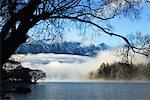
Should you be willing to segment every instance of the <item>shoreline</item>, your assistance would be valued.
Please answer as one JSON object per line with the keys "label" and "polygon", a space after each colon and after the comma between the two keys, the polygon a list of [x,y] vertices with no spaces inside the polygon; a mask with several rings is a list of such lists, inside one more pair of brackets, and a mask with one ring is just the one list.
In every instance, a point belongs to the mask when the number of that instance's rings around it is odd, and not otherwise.
{"label": "shoreline", "polygon": [[143,80],[50,80],[46,81],[40,81],[37,83],[150,83],[150,82],[148,79],[147,81]]}
{"label": "shoreline", "polygon": [[11,85],[9,84],[14,85],[16,85],[14,84],[19,85],[25,86],[27,85],[31,86],[29,85],[35,85],[39,83],[150,83],[150,80],[105,80],[101,79],[91,80],[86,79],[88,80],[43,80],[45,81],[41,80],[40,80],[36,83],[28,83],[22,82],[8,81],[0,81],[1,86],[3,83],[4,85],[8,84]]}

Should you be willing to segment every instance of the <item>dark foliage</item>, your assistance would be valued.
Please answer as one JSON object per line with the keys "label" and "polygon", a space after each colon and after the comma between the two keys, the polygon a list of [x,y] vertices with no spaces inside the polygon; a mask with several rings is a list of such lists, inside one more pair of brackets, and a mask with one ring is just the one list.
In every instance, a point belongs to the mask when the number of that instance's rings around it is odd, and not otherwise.
{"label": "dark foliage", "polygon": [[108,65],[108,62],[107,64],[103,63],[95,72],[90,72],[89,74],[89,78],[92,79],[104,79],[119,80],[144,80],[142,79],[147,80],[149,80],[150,79],[149,75],[150,77],[150,64],[144,65],[136,65],[124,63],[115,63],[111,65]]}
{"label": "dark foliage", "polygon": [[35,83],[40,79],[42,79],[46,78],[46,74],[41,70],[33,70],[29,73],[31,77],[31,80]]}
{"label": "dark foliage", "polygon": [[148,63],[145,69],[143,75],[144,73],[145,77],[147,77],[150,81],[150,63]]}
{"label": "dark foliage", "polygon": [[24,68],[19,62],[11,60],[8,61],[8,62],[4,64],[3,68],[0,69],[2,69],[1,74],[1,80],[16,81],[28,83],[36,83],[37,81],[38,80],[46,78],[46,74],[41,70],[33,70],[28,68]]}
{"label": "dark foliage", "polygon": [[31,78],[30,74],[29,74],[32,70],[28,68],[18,67],[15,69],[11,70],[8,72],[9,78],[9,80],[14,81],[20,81],[24,82],[31,83]]}
{"label": "dark foliage", "polygon": [[2,68],[0,68],[0,80],[8,80],[9,77],[6,71]]}

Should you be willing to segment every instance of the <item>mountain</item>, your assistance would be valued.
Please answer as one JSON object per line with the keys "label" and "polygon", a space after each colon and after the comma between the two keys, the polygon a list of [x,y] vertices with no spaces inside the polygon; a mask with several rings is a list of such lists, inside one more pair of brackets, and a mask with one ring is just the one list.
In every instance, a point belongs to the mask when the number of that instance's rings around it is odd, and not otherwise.
{"label": "mountain", "polygon": [[50,47],[45,43],[41,41],[33,41],[31,42],[23,43],[16,51],[16,53],[22,54],[33,53],[34,54],[43,52],[44,53],[50,53]]}
{"label": "mountain", "polygon": [[16,53],[22,54],[33,53],[31,54],[44,53],[49,53],[64,54],[82,55],[83,56],[96,56],[99,51],[103,50],[107,50],[111,48],[111,47],[107,45],[104,43],[100,44],[96,46],[92,44],[88,46],[81,46],[81,43],[77,42],[66,42],[66,41],[62,43],[58,43],[48,44],[46,42],[40,41],[29,40],[29,41],[21,45],[16,51]]}

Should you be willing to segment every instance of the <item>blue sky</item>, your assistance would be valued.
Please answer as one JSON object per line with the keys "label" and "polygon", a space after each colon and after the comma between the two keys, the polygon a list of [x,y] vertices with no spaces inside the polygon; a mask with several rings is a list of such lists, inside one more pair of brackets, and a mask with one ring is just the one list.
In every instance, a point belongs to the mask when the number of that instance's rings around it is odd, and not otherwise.
{"label": "blue sky", "polygon": [[[127,18],[121,17],[117,17],[110,22],[113,27],[114,27],[113,30],[114,33],[120,34],[124,36],[127,36],[129,34],[135,34],[137,32],[141,32],[145,34],[150,34],[150,5],[144,5],[143,8],[144,9],[140,12],[142,12],[140,17],[141,17],[140,19],[136,20],[132,20]],[[74,31],[72,31],[71,35],[69,31],[65,36],[65,39],[69,41],[81,41],[84,43],[85,44],[89,44],[91,43],[98,44],[103,42],[111,46],[116,46],[121,44],[125,42],[121,39],[113,36],[113,37],[110,36],[106,34],[102,33],[97,37],[93,39],[91,39],[90,35],[88,39],[88,35],[84,40],[83,38],[83,42],[82,39],[82,37],[78,35],[76,30]]]}
{"label": "blue sky", "polygon": [[[110,23],[113,27],[113,29],[112,31],[117,34],[124,35],[122,36],[127,36],[129,34],[134,34],[138,32],[141,32],[145,34],[150,34],[150,4],[148,4],[143,6],[143,10],[140,12],[142,12],[140,16],[141,18],[137,20],[132,20],[128,18],[122,17],[124,16],[119,16],[111,20]],[[65,34],[63,35],[64,39],[64,41],[76,41],[81,42],[85,45],[94,44],[96,45],[101,43],[105,43],[109,45],[110,46],[117,46],[122,44],[126,42],[122,39],[114,36],[111,37],[110,35],[104,33],[100,33],[100,35],[96,35],[93,37],[92,37],[94,32],[89,28],[88,32],[90,32],[83,36],[79,35],[78,25],[77,27],[69,21],[67,21],[67,25],[65,23],[64,25],[68,26],[65,28],[69,28],[69,30],[64,32]],[[32,28],[29,32],[29,34],[33,34],[31,33],[39,30],[35,29],[37,30],[31,30],[35,28]],[[44,34],[40,36],[41,40],[44,36]],[[44,25],[45,24],[42,24],[38,26],[40,27]],[[50,33],[48,32],[47,34],[45,31],[45,35],[48,34]],[[82,27],[81,29],[83,30]]]}
{"label": "blue sky", "polygon": [[[114,19],[110,21],[111,25],[113,25],[114,29],[113,27],[113,32],[121,35],[126,36],[129,34],[135,34],[137,32],[141,32],[145,34],[150,34],[150,4],[148,5],[149,4],[145,5],[144,6],[141,14],[141,18],[138,20],[136,20],[134,21],[127,18],[121,17],[117,17]],[[102,33],[98,36],[95,36],[94,39],[92,38],[91,37],[92,34],[87,34],[84,39],[83,37],[79,35],[79,31],[76,31],[78,30],[71,28],[73,29],[69,29],[72,31],[69,31],[65,32],[64,38],[65,40],[63,41],[76,41],[83,42],[83,44],[92,44],[90,43],[94,44],[105,43],[111,46],[116,46],[121,44],[125,42],[120,38],[112,36],[114,37],[112,37],[104,33]],[[31,30],[30,32],[29,30],[29,34],[32,34]],[[90,29],[89,31],[92,33],[92,32]],[[1,17],[0,19],[1,21]],[[40,25],[39,27],[41,27]],[[35,31],[34,29],[33,31]]]}

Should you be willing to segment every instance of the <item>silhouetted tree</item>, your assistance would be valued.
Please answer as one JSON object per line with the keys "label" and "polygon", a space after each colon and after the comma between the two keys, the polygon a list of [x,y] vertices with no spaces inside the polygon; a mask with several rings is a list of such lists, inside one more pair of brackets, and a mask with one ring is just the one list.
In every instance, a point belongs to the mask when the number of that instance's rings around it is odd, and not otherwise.
{"label": "silhouetted tree", "polygon": [[[48,33],[57,33],[61,34],[62,30],[66,27],[68,23],[73,22],[78,25],[83,25],[82,28],[87,28],[86,25],[92,26],[96,27],[93,29],[99,32],[103,32],[112,36],[115,36],[123,38],[128,44],[131,48],[134,48],[125,37],[122,36],[114,33],[111,30],[107,25],[102,25],[102,23],[104,24],[108,22],[108,21],[116,16],[120,15],[129,16],[133,18],[137,18],[138,16],[140,5],[144,4],[145,3],[150,3],[147,1],[143,0],[2,0],[0,3],[0,14],[2,18],[1,24],[0,25],[1,29],[0,33],[1,45],[1,65],[5,63],[8,59],[22,43],[26,42],[27,37],[27,33],[31,28],[35,28],[35,32],[37,30],[45,30],[49,31]],[[43,24],[44,22],[44,27],[39,29],[38,25],[43,26],[42,22]],[[57,37],[58,35],[59,34],[54,34],[53,37]]]}
{"label": "silhouetted tree", "polygon": [[33,70],[28,68],[24,68],[21,64],[21,63],[16,61],[10,60],[8,60],[7,63],[4,64],[2,68],[1,66],[2,71],[1,69],[1,75],[0,73],[1,77],[1,81],[2,80],[17,81],[29,83],[36,83],[37,81],[38,80],[46,78],[46,73],[45,73],[41,70]]}
{"label": "silhouetted tree", "polygon": [[31,77],[31,80],[34,82],[32,83],[36,83],[38,80],[46,78],[46,74],[41,70],[33,70],[29,73]]}
{"label": "silhouetted tree", "polygon": [[128,37],[129,42],[130,40],[131,45],[135,47],[136,48],[132,48],[128,45],[127,44],[122,46],[121,48],[117,48],[115,52],[117,55],[118,56],[122,57],[122,61],[125,63],[130,63],[131,65],[133,61],[136,53],[144,55],[148,58],[146,59],[149,59],[150,62],[150,34],[143,34],[139,32],[137,32],[137,33],[133,35],[134,34],[130,34]]}
{"label": "silhouetted tree", "polygon": [[29,74],[31,71],[32,70],[28,68],[18,67],[17,68],[9,71],[9,76],[12,81],[19,81],[23,82],[32,83],[30,74]]}
{"label": "silhouetted tree", "polygon": [[8,80],[9,78],[8,74],[7,74],[6,70],[4,70],[1,66],[0,71],[0,80]]}
{"label": "silhouetted tree", "polygon": [[137,32],[135,35],[131,34],[127,37],[130,37],[128,38],[131,44],[132,45],[136,47],[134,50],[134,53],[139,53],[144,55],[148,58],[150,58],[150,34],[148,33],[146,33],[142,34],[141,32]]}

